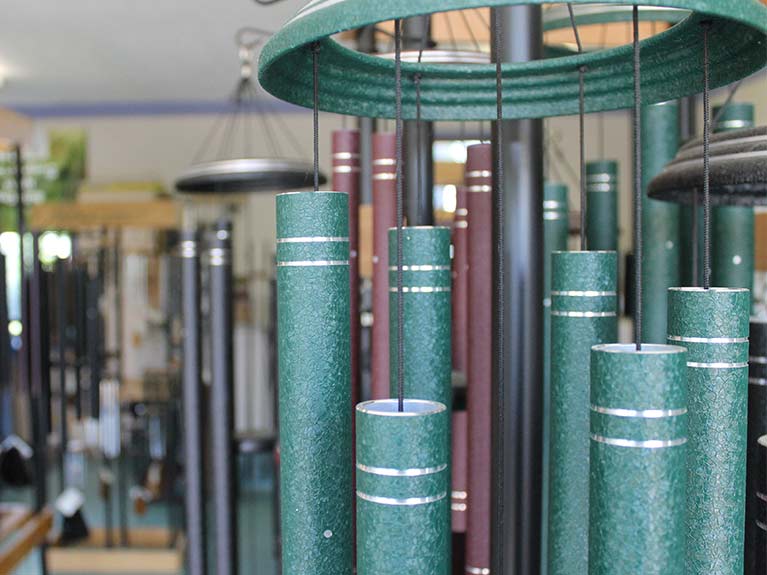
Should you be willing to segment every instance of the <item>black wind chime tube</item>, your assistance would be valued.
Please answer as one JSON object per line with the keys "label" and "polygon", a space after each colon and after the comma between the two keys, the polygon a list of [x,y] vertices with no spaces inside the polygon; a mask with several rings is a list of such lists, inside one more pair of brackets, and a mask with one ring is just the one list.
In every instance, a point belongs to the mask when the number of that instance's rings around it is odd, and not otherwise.
{"label": "black wind chime tube", "polygon": [[[767,509],[767,486],[763,481],[760,485],[760,452],[766,449],[758,443],[760,437],[767,434],[767,319],[752,317],[750,322],[748,408],[746,492],[745,570],[745,575],[760,575],[766,572],[764,564],[767,559],[767,547],[758,545],[760,528],[757,523],[760,507]],[[762,520],[767,532],[767,515],[761,514]],[[759,563],[760,553],[762,559],[760,568]]]}
{"label": "black wind chime tube", "polygon": [[201,288],[199,247],[199,235],[194,229],[181,233],[180,250],[182,277],[183,319],[184,323],[183,340],[183,404],[185,483],[185,511],[187,547],[187,571],[189,575],[207,575],[207,537],[204,482],[205,478],[203,394],[201,362],[202,352],[200,292]]}
{"label": "black wind chime tube", "polygon": [[[499,64],[496,69],[497,77],[498,120],[495,125],[496,166],[494,172],[494,196],[496,213],[494,220],[495,256],[494,357],[493,480],[492,553],[493,557],[492,572],[497,575],[531,575],[539,572],[541,532],[541,445],[543,428],[541,379],[543,368],[543,357],[540,343],[542,335],[542,273],[543,127],[540,119],[503,121]],[[541,6],[515,6],[493,9],[493,35],[496,63],[531,61],[542,57]]]}
{"label": "black wind chime tube", "polygon": [[754,573],[755,575],[767,572],[767,435],[763,435],[758,439],[757,452],[757,458],[758,464],[756,485],[758,495],[756,503],[755,519],[754,519],[756,531],[754,545]]}
{"label": "black wind chime tube", "polygon": [[208,256],[210,280],[211,366],[211,406],[210,418],[213,477],[213,501],[214,505],[216,574],[221,575],[236,575],[238,571],[237,534],[237,515],[236,510],[237,496],[234,427],[233,390],[233,334],[231,224],[229,218],[223,218],[216,223],[208,248]]}
{"label": "black wind chime tube", "polygon": [[62,491],[66,488],[66,478],[65,463],[68,440],[66,375],[67,369],[67,291],[67,265],[65,260],[57,259],[55,264],[56,286],[56,292],[58,355],[59,397],[59,425],[60,443],[58,464],[59,468],[59,486]]}

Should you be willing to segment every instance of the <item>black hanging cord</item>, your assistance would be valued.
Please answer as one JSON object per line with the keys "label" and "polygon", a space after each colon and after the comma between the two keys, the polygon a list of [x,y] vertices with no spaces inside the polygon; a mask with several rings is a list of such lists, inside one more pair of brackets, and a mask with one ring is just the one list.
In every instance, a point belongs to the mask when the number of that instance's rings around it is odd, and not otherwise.
{"label": "black hanging cord", "polygon": [[633,133],[634,179],[633,185],[634,217],[634,281],[635,287],[634,338],[637,351],[641,351],[642,315],[642,259],[643,255],[642,234],[642,160],[640,123],[641,119],[641,68],[639,34],[639,6],[633,5],[633,52],[634,86]]}
{"label": "black hanging cord", "polygon": [[403,168],[403,145],[402,90],[401,52],[402,48],[401,19],[396,19],[395,24],[395,92],[396,168],[396,213],[397,239],[396,243],[397,273],[397,388],[398,412],[404,412],[404,324],[403,277],[402,269],[403,251],[403,230],[402,226],[404,209]]}
{"label": "black hanging cord", "polygon": [[711,265],[711,237],[710,228],[711,224],[710,181],[710,135],[711,129],[710,106],[709,37],[710,21],[702,22],[703,30],[703,51],[704,85],[703,95],[704,99],[703,153],[704,169],[703,181],[704,227],[704,255],[703,286],[707,291],[710,287]]}
{"label": "black hanging cord", "polygon": [[[587,211],[586,176],[585,145],[585,77],[586,67],[581,65],[578,69],[579,77],[579,166],[580,173],[579,178],[580,206],[580,249],[583,251],[587,250],[587,237],[586,233]],[[568,3],[568,10],[571,24],[574,34],[579,54],[582,54],[582,45],[573,9],[572,4]]]}
{"label": "black hanging cord", "polygon": [[311,47],[313,64],[313,157],[314,167],[313,171],[314,183],[314,192],[319,191],[319,56],[320,46],[318,42],[314,42]]}
{"label": "black hanging cord", "polygon": [[743,80],[741,79],[734,83],[730,89],[727,97],[725,101],[719,108],[717,112],[712,121],[712,125],[716,125],[724,112],[731,102],[741,85]]}

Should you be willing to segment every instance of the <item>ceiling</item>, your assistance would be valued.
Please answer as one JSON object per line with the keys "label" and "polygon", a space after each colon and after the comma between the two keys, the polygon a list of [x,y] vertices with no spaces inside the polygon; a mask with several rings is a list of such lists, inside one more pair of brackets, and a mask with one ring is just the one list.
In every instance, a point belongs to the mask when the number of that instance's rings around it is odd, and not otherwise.
{"label": "ceiling", "polygon": [[306,0],[281,0],[271,6],[261,6],[253,0],[116,0],[3,0],[0,21],[0,92],[0,104],[30,111],[69,106],[75,108],[132,102],[140,105],[162,102],[164,106],[221,101],[233,87],[238,74],[238,57],[233,34],[241,27],[250,25],[267,30],[277,30]]}

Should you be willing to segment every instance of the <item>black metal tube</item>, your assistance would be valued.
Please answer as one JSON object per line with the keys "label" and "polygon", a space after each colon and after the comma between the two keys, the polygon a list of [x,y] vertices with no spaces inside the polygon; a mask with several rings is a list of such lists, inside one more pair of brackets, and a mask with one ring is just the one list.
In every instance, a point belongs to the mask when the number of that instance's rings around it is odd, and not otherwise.
{"label": "black metal tube", "polygon": [[209,247],[210,286],[211,362],[211,416],[213,484],[213,494],[215,522],[216,563],[218,575],[237,575],[237,547],[235,449],[233,434],[233,329],[232,304],[231,222],[224,218],[218,222]]}
{"label": "black metal tube", "polygon": [[75,293],[74,306],[74,337],[73,341],[74,347],[75,400],[75,415],[78,421],[81,420],[84,411],[85,399],[83,392],[82,379],[82,369],[85,359],[87,315],[86,310],[86,281],[87,275],[85,271],[75,266],[73,276]]}
{"label": "black metal tube", "polygon": [[100,284],[100,276],[93,277],[87,276],[86,281],[86,340],[89,371],[89,401],[90,407],[89,414],[90,418],[99,418],[99,391],[101,375],[101,320],[99,308]]}
{"label": "black metal tube", "polygon": [[[432,123],[424,121],[418,122],[414,120],[404,122],[404,137],[405,160],[404,170],[406,203],[405,212],[409,226],[429,226],[434,224],[433,203],[433,155],[432,151],[433,133]],[[430,16],[417,16],[403,21],[403,50],[417,50],[430,47]],[[413,82],[416,78],[404,77],[403,82]]]}
{"label": "black metal tube", "polygon": [[57,258],[55,268],[57,295],[56,299],[57,317],[58,361],[59,389],[59,430],[60,438],[59,461],[58,459],[60,488],[63,492],[66,487],[65,456],[68,442],[67,409],[66,379],[67,363],[66,353],[67,349],[66,331],[67,323],[67,275],[66,262]]}
{"label": "black metal tube", "polygon": [[203,407],[201,367],[200,292],[200,270],[198,250],[198,235],[193,231],[181,233],[180,254],[182,261],[182,288],[184,329],[183,334],[183,392],[185,495],[185,512],[187,547],[187,571],[189,575],[205,575],[207,571],[207,535],[205,513],[203,418]]}
{"label": "black metal tube", "polygon": [[[503,310],[494,311],[495,353],[502,353],[503,362],[494,361],[493,458],[493,503],[498,512],[492,515],[491,541],[493,561],[492,572],[497,575],[538,575],[540,568],[542,437],[542,350],[540,344],[542,333],[542,272],[543,128],[541,120],[503,121],[504,142],[494,142],[500,146],[504,168],[500,186],[504,215],[502,234],[503,243],[495,242],[495,286],[503,285]],[[509,62],[532,61],[542,57],[541,7],[537,6],[516,6],[493,10],[494,18],[501,18],[502,39],[500,59]],[[494,217],[494,238],[499,239],[498,223]],[[498,276],[500,256],[504,261],[502,278]],[[499,328],[504,336],[499,339]]]}
{"label": "black metal tube", "polygon": [[41,414],[43,422],[44,439],[52,432],[52,404],[51,381],[50,340],[50,301],[49,278],[51,274],[42,268],[42,264],[39,260],[35,260],[35,265],[39,267],[39,284],[38,288],[40,292],[39,303],[39,331],[40,359],[41,363],[40,370],[42,395],[41,400]]}

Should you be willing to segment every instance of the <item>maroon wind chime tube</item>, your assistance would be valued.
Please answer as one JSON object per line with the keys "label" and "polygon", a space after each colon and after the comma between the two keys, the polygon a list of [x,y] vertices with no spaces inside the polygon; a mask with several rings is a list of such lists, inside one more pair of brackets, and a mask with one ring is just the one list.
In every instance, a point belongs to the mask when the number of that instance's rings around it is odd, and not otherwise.
{"label": "maroon wind chime tube", "polygon": [[478,144],[468,147],[465,179],[467,194],[468,222],[468,260],[471,272],[468,279],[468,367],[467,378],[468,446],[468,494],[466,556],[466,573],[487,573],[490,567],[491,448],[492,324],[492,152],[490,144]]}
{"label": "maroon wind chime tube", "polygon": [[359,344],[360,330],[359,307],[359,260],[358,256],[359,242],[359,191],[360,187],[359,170],[359,150],[360,136],[357,130],[342,129],[332,132],[332,164],[333,168],[332,183],[333,191],[347,192],[349,204],[350,294],[350,308],[351,324],[350,328],[351,346],[351,382],[352,414],[359,399]]}
{"label": "maroon wind chime tube", "polygon": [[373,167],[373,290],[372,367],[372,399],[384,399],[390,397],[389,363],[389,327],[388,230],[396,225],[396,142],[394,133],[375,133],[373,137]]}

